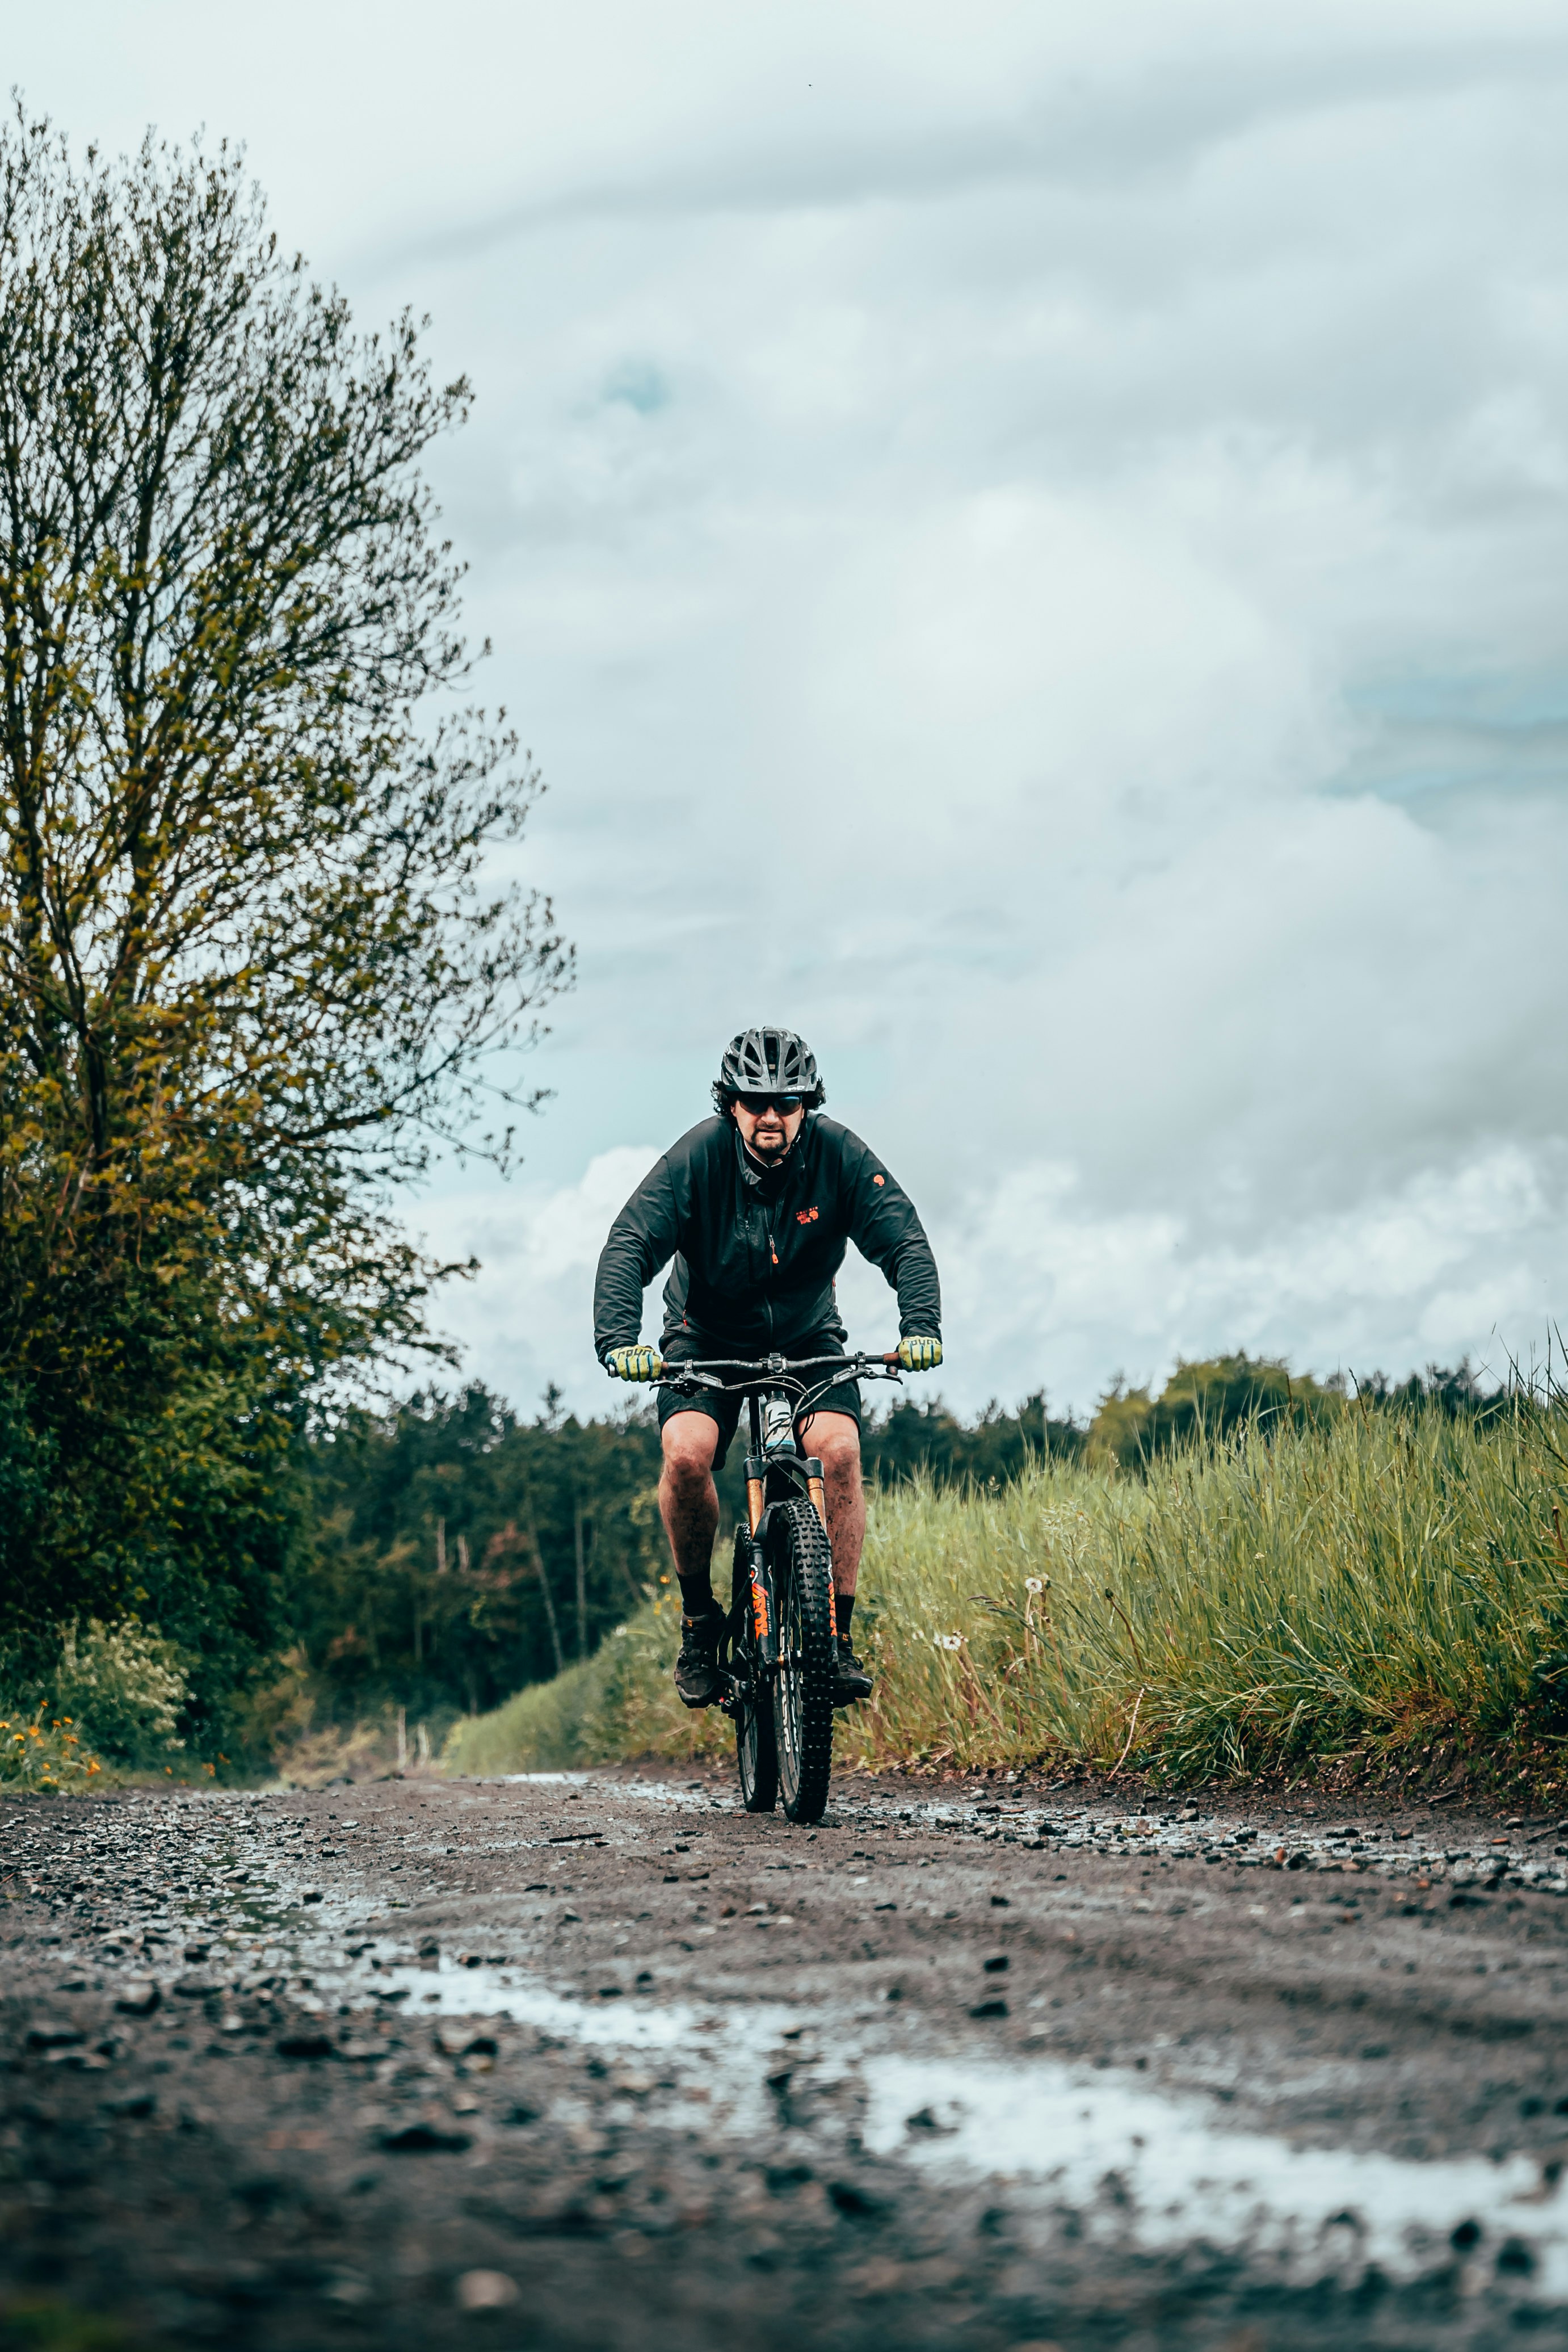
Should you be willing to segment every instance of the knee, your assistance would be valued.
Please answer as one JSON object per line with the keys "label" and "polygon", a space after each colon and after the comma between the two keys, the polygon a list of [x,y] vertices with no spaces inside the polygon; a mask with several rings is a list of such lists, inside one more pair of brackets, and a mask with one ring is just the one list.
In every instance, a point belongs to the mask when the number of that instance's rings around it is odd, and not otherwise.
{"label": "knee", "polygon": [[[710,1480],[716,1443],[716,1428],[698,1416],[682,1416],[665,1427],[663,1446],[664,1472],[673,1486],[682,1489],[700,1489]],[[689,1431],[679,1427],[680,1421],[695,1421],[699,1425]]]}
{"label": "knee", "polygon": [[836,1483],[858,1478],[861,1461],[860,1434],[854,1423],[850,1422],[845,1427],[811,1433],[811,1449],[822,1462],[825,1477]]}

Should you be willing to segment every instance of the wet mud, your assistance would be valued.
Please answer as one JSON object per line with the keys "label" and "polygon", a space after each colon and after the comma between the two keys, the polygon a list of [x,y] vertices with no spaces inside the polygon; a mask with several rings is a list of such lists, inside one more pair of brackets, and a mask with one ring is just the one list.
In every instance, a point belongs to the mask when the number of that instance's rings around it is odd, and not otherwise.
{"label": "wet mud", "polygon": [[1568,2344],[1568,1823],[1408,1813],[1092,1801],[1069,1790],[844,1780],[816,1832],[739,1811],[730,1781],[613,1775],[454,1783],[409,1780],[309,1794],[136,1791],[93,1801],[0,1802],[0,2343],[106,2314],[105,2345],[643,2347],[927,2345],[1162,2352]]}

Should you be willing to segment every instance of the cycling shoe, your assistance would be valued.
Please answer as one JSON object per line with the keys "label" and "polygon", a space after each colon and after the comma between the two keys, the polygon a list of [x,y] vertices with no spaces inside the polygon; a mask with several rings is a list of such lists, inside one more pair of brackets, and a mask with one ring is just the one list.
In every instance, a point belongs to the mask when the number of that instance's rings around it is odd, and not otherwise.
{"label": "cycling shoe", "polygon": [[716,1602],[711,1612],[695,1617],[682,1615],[683,1642],[673,1674],[678,1696],[687,1708],[697,1709],[716,1703],[723,1696],[726,1685],[716,1657],[725,1619]]}
{"label": "cycling shoe", "polygon": [[873,1686],[873,1678],[869,1671],[856,1657],[848,1637],[841,1635],[837,1643],[834,1706],[843,1706],[856,1703],[869,1696]]}

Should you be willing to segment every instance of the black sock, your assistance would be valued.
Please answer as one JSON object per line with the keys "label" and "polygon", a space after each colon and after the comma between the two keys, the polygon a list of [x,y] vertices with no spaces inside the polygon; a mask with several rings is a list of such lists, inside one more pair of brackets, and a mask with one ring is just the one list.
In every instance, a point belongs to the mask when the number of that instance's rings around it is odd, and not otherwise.
{"label": "black sock", "polygon": [[836,1592],[834,1598],[837,1632],[841,1640],[849,1643],[855,1595]]}
{"label": "black sock", "polygon": [[716,1606],[708,1572],[692,1576],[677,1575],[685,1615],[695,1618],[712,1613]]}

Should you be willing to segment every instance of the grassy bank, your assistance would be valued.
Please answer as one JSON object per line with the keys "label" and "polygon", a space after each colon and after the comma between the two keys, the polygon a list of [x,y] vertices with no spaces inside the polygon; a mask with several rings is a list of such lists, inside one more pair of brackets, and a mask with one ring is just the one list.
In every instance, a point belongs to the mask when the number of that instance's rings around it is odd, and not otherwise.
{"label": "grassy bank", "polygon": [[[913,1483],[874,1498],[856,1631],[878,1674],[874,1700],[842,1720],[836,1751],[846,1763],[975,1768],[1053,1759],[1196,1780],[1382,1756],[1409,1769],[1481,1753],[1550,1787],[1568,1723],[1568,1413],[1523,1402],[1489,1420],[1343,1410],[1317,1426],[1244,1430],[1221,1445],[1197,1444],[1139,1472],[1046,1462],[1001,1489],[938,1492]],[[587,1664],[454,1729],[445,1760],[464,1771],[537,1769],[648,1752],[686,1757],[726,1744],[719,1718],[685,1717],[668,1683],[674,1642],[673,1603],[647,1607]]]}

